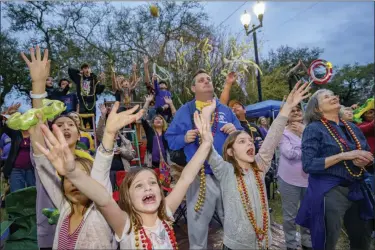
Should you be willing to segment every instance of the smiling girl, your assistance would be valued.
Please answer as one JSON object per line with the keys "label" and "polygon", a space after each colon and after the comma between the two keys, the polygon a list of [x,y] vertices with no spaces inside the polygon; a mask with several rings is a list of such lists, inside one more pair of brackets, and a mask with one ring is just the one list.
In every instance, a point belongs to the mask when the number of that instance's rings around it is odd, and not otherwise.
{"label": "smiling girl", "polygon": [[[213,147],[209,156],[208,161],[212,168],[214,174],[220,183],[224,207],[224,249],[261,249],[270,248],[272,242],[269,224],[269,216],[267,199],[265,191],[264,177],[270,167],[275,148],[279,143],[287,122],[289,113],[300,101],[309,96],[307,83],[298,88],[299,84],[296,84],[296,86],[290,94],[284,106],[270,128],[264,142],[261,147],[258,154],[255,155],[255,149],[253,141],[251,137],[248,133],[241,131],[236,131],[229,135],[224,144],[223,149],[223,159]],[[216,102],[202,110],[203,116],[207,119],[215,109]],[[206,136],[203,140],[205,143]]]}
{"label": "smiling girl", "polygon": [[[117,241],[119,241],[121,249],[177,249],[177,244],[171,223],[174,213],[182,201],[190,184],[192,183],[208,155],[213,141],[209,122],[197,113],[195,113],[194,118],[195,123],[199,130],[203,141],[199,149],[187,166],[184,169],[179,180],[170,194],[165,198],[160,183],[154,171],[146,168],[138,169],[128,173],[120,187],[120,204],[118,205],[112,198],[111,194],[101,185],[85,173],[75,162],[74,157],[69,148],[66,140],[63,134],[57,127],[53,127],[53,134],[45,125],[41,126],[50,150],[48,150],[43,146],[38,144],[38,148],[42,151],[51,162],[61,176],[68,179],[86,196],[95,203],[95,206],[102,214],[115,233]],[[100,147],[103,154],[113,156],[113,144],[104,144]]]}

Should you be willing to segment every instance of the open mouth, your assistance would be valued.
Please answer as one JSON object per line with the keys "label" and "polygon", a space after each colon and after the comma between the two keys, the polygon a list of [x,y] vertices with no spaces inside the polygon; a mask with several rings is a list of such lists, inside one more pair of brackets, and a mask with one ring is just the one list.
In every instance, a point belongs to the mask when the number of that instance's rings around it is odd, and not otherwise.
{"label": "open mouth", "polygon": [[64,132],[64,135],[65,139],[70,139],[71,138],[71,134],[68,132]]}
{"label": "open mouth", "polygon": [[76,194],[81,192],[76,188],[75,188],[71,190],[71,193]]}
{"label": "open mouth", "polygon": [[156,199],[155,195],[147,195],[143,197],[142,202],[146,204],[151,204],[155,202],[156,200]]}
{"label": "open mouth", "polygon": [[254,149],[250,149],[247,151],[247,155],[252,156],[254,155]]}

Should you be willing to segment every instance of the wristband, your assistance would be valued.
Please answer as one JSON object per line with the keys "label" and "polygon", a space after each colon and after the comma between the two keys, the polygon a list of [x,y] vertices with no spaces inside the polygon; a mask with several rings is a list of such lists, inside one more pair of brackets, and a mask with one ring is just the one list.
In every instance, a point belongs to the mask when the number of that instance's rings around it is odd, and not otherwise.
{"label": "wristband", "polygon": [[30,90],[30,97],[33,99],[39,99],[46,98],[47,96],[47,92],[45,92],[42,94],[33,94],[32,90],[31,92]]}
{"label": "wristband", "polygon": [[113,148],[109,150],[107,150],[103,145],[102,143],[99,148],[99,149],[102,153],[110,155],[114,152],[114,148]]}

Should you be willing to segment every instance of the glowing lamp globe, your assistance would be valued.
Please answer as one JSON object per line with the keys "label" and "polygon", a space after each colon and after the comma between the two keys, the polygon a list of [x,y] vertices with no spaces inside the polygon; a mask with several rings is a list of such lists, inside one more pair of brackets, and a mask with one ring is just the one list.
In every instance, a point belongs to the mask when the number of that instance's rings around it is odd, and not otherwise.
{"label": "glowing lamp globe", "polygon": [[241,15],[241,23],[245,26],[249,26],[251,21],[251,17],[250,14],[245,11],[245,13]]}

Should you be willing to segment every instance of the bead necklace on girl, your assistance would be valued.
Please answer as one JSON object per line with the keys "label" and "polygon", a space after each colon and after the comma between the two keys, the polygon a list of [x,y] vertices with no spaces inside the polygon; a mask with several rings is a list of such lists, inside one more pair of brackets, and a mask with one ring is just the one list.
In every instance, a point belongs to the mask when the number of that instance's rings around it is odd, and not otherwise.
{"label": "bead necklace on girl", "polygon": [[[307,84],[302,85],[300,88],[298,83],[289,96],[279,115],[274,121],[260,149],[258,154],[255,154],[255,147],[252,139],[250,135],[243,131],[236,131],[229,135],[224,144],[223,149],[223,159],[212,146],[208,161],[215,176],[219,180],[223,197],[224,213],[224,237],[223,242],[226,249],[265,249],[270,248],[272,243],[269,216],[267,196],[266,197],[264,178],[269,168],[276,148],[280,141],[288,119],[288,116],[293,107],[309,96]],[[216,101],[208,107],[203,108],[202,113],[204,119],[208,120],[215,109]],[[203,136],[202,144],[206,142]]]}
{"label": "bead necklace on girl", "polygon": [[[195,178],[208,155],[212,144],[211,125],[203,117],[196,112],[194,115],[194,121],[202,137],[203,141],[199,149],[187,166],[183,170],[180,178],[173,189],[167,197],[164,197],[164,193],[157,175],[152,169],[146,168],[137,168],[127,173],[120,187],[120,200],[118,205],[103,186],[99,184],[79,168],[75,168],[74,159],[71,153],[64,149],[65,139],[60,131],[54,131],[57,138],[50,132],[48,138],[54,142],[54,161],[52,162],[59,174],[70,180],[79,191],[93,201],[95,205],[102,214],[114,232],[116,239],[120,244],[120,249],[178,249],[176,238],[172,227],[173,219],[173,215],[181,203],[185,196],[188,188]],[[113,158],[113,148],[110,148],[110,143],[103,143],[98,149],[101,153]],[[115,115],[119,105],[117,101],[110,115]],[[105,134],[118,132],[116,131],[108,131],[111,126],[107,124]],[[43,151],[48,158],[52,155],[45,148]],[[122,117],[117,122],[130,119],[126,117]],[[136,107],[128,111],[134,112]],[[143,115],[136,115],[138,119]],[[110,164],[111,160],[107,162]]]}

